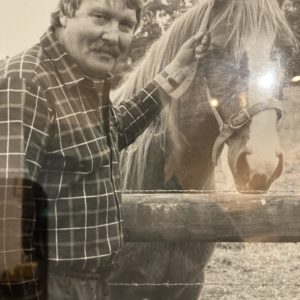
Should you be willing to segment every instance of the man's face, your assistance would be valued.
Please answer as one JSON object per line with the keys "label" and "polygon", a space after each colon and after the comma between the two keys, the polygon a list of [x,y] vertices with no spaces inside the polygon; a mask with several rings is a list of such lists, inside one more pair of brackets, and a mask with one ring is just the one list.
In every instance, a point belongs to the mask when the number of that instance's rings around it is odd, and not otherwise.
{"label": "man's face", "polygon": [[70,18],[65,16],[61,17],[62,29],[61,41],[66,49],[81,68],[86,75],[95,78],[100,78],[105,74],[113,71],[120,60],[126,58],[129,48],[133,38],[135,27],[137,23],[136,15],[136,11],[127,7],[125,0],[82,0],[82,3],[76,12],[74,17]]}

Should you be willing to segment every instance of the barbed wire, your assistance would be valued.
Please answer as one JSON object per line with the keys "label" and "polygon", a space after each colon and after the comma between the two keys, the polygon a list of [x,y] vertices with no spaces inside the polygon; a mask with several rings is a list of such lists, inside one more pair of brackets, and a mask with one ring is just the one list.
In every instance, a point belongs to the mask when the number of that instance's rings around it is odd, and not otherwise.
{"label": "barbed wire", "polygon": [[[236,191],[230,190],[210,190],[206,189],[208,190],[125,190],[121,192],[124,194],[159,194],[157,193],[166,194],[170,193],[183,194],[185,193],[190,194],[216,194],[220,193],[225,194],[241,194]],[[274,190],[268,191],[262,194],[259,195],[263,196],[270,196],[278,194],[287,194],[292,195],[294,194],[299,195],[300,193],[300,189],[298,190],[289,190],[288,192],[285,190]]]}
{"label": "barbed wire", "polygon": [[253,286],[274,287],[300,287],[300,283],[280,284],[260,283],[214,283],[210,282],[202,283],[195,282],[197,283],[171,283],[167,282],[163,283],[137,283],[131,282],[133,283],[109,283],[110,286],[131,286],[135,287],[144,286],[164,286],[168,287],[177,286]]}

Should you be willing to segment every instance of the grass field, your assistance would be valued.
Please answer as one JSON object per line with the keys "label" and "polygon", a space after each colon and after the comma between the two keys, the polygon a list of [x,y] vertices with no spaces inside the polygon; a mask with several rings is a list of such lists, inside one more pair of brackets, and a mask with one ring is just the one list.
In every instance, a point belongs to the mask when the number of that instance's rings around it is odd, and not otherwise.
{"label": "grass field", "polygon": [[201,296],[199,300],[210,299],[238,300],[247,299],[280,299],[289,300],[300,299],[300,244],[244,244],[223,243],[218,245],[213,257],[206,269],[206,282]]}

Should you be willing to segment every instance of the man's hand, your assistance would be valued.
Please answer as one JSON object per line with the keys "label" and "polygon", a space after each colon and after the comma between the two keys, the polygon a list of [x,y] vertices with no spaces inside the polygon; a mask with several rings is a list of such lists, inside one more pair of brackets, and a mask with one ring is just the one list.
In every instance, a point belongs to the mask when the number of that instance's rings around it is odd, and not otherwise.
{"label": "man's hand", "polygon": [[172,62],[170,63],[173,65],[180,68],[190,67],[190,66],[195,60],[199,60],[206,56],[205,55],[210,44],[210,35],[208,34],[198,33],[186,41],[182,46]]}
{"label": "man's hand", "polygon": [[190,86],[193,81],[198,68],[198,61],[204,58],[207,52],[207,50],[210,44],[210,38],[209,34],[198,33],[192,37],[184,43],[171,63],[159,74],[154,78],[156,82],[167,95],[174,99],[177,99],[183,95]]}

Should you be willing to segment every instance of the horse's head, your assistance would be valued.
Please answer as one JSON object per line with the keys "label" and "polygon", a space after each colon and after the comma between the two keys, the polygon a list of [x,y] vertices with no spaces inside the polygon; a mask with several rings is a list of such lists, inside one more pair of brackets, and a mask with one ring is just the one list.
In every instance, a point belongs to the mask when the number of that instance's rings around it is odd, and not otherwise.
{"label": "horse's head", "polygon": [[[280,51],[275,47],[276,41],[284,37],[285,45],[292,45],[294,38],[276,0],[202,0],[176,20],[169,29],[149,50],[146,56],[129,76],[125,83],[115,94],[115,99],[129,98],[146,85],[159,72],[172,61],[183,43],[190,37],[200,31],[210,31],[211,43],[206,58],[199,63],[197,75],[191,86],[180,99],[171,102],[160,115],[160,119],[147,129],[135,144],[122,156],[125,187],[130,189],[159,188],[205,189],[213,189],[213,164],[216,160],[225,142],[229,147],[228,161],[239,192],[266,191],[274,180],[281,174],[283,163],[283,156],[276,127],[280,116],[279,102],[280,86],[280,76],[282,72]],[[218,125],[215,121],[215,116],[222,130],[218,138]],[[213,151],[213,160],[209,159]]]}
{"label": "horse's head", "polygon": [[293,38],[280,10],[277,1],[241,0],[237,1],[217,0],[211,13],[210,22],[211,45],[206,58],[201,65],[204,78],[207,97],[220,128],[220,134],[215,143],[213,153],[213,159],[215,163],[225,142],[228,144],[228,162],[235,181],[237,190],[241,192],[260,192],[268,190],[272,182],[281,175],[283,164],[283,154],[280,143],[277,126],[281,113],[280,107],[282,68],[281,54],[279,48],[275,46],[277,40],[283,36],[287,42],[284,44],[290,44]]}

